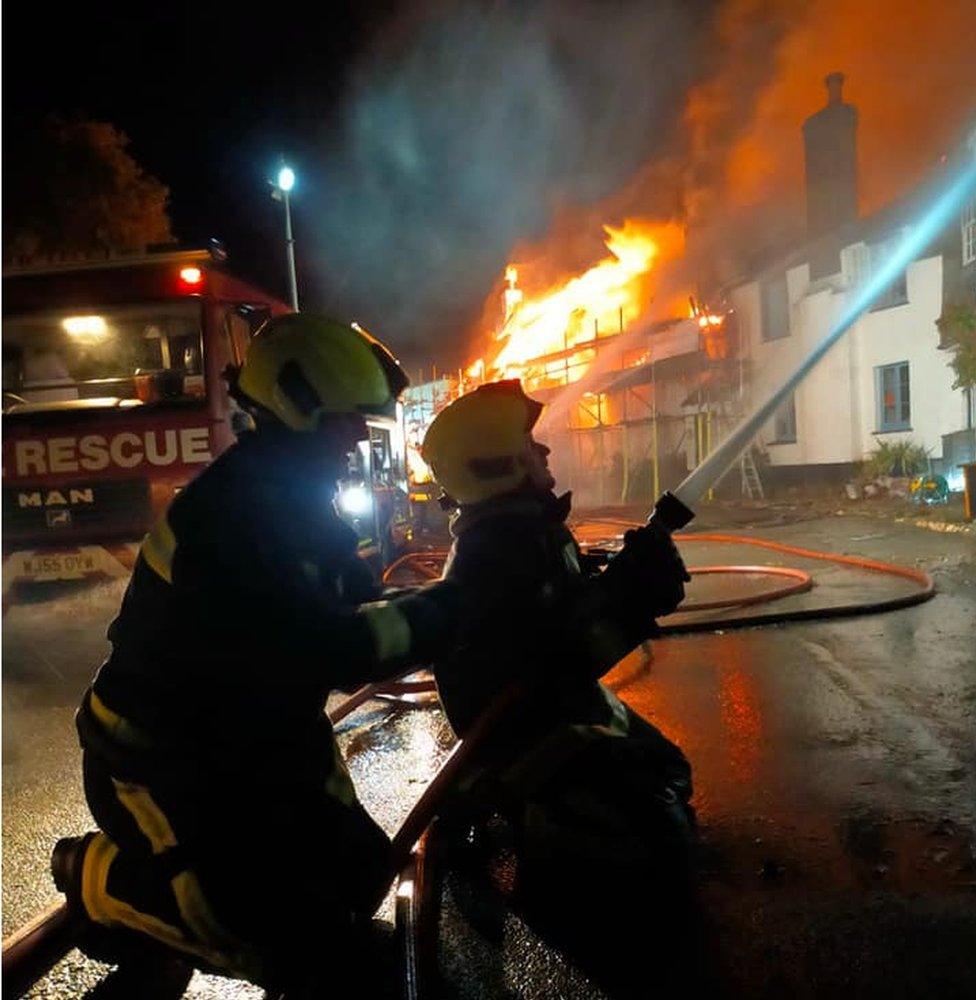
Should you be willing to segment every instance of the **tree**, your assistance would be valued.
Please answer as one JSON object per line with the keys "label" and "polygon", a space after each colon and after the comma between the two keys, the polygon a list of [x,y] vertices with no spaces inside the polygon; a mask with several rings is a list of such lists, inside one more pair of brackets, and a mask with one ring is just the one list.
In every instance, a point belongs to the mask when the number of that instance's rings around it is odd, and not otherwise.
{"label": "tree", "polygon": [[952,352],[951,363],[955,373],[954,389],[976,387],[976,306],[969,303],[960,303],[946,307],[941,317],[936,321],[940,334],[940,346],[948,348]]}
{"label": "tree", "polygon": [[144,171],[126,150],[128,138],[111,123],[79,119],[70,121],[51,115],[12,143],[8,137],[5,161],[4,263],[25,264],[103,257],[122,252],[143,251],[152,244],[174,241],[167,209],[168,187]]}

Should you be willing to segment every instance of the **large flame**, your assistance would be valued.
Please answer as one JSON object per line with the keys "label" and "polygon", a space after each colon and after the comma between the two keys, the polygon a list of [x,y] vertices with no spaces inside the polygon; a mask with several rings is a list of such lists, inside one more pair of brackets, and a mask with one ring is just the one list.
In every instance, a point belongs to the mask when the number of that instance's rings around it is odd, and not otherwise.
{"label": "large flame", "polygon": [[[523,377],[525,362],[562,351],[606,333],[617,333],[640,317],[649,305],[648,277],[657,258],[679,254],[683,245],[683,233],[677,224],[627,218],[621,227],[604,225],[608,255],[584,272],[561,280],[540,295],[527,297],[515,286],[517,271],[511,264],[506,272],[506,319],[496,337],[500,345],[488,360],[479,359],[467,369],[469,377]],[[576,378],[583,373],[577,366]]]}

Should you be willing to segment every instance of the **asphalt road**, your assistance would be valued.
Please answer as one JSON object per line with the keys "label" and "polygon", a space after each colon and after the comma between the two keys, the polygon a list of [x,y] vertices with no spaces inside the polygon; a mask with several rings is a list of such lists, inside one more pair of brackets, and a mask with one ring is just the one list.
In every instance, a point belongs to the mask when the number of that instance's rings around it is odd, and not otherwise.
{"label": "asphalt road", "polygon": [[[886,615],[677,637],[655,642],[650,660],[637,652],[608,676],[609,686],[683,747],[694,767],[697,810],[703,838],[702,896],[712,931],[712,958],[726,991],[736,996],[951,997],[976,996],[976,540],[972,535],[944,534],[852,516],[760,529],[761,537],[928,568],[940,589],[932,602]],[[104,630],[119,602],[121,583],[44,592],[9,608],[3,622],[3,926],[6,934],[57,896],[46,875],[47,855],[56,837],[88,829],[72,722],[73,706],[105,651]],[[394,712],[372,703],[341,727],[360,795],[384,826],[392,831],[424,787],[451,741],[437,710]],[[598,995],[573,966],[516,926],[499,954],[467,934],[465,959],[445,962],[458,996],[581,997]],[[900,592],[908,585],[859,572],[734,546],[695,543],[683,547],[688,564],[762,562],[808,568],[818,584],[812,592],[782,601],[784,608]],[[31,996],[77,997],[102,971],[74,953]],[[260,996],[253,988],[197,975],[189,997]],[[655,969],[648,962],[647,996],[655,995]],[[588,524],[586,535],[596,539],[608,529]]]}

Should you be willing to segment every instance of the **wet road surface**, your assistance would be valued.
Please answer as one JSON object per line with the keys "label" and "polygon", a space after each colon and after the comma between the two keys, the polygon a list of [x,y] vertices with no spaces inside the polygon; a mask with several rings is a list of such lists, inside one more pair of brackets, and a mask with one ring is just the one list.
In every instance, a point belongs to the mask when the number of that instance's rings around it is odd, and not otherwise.
{"label": "wet road surface", "polygon": [[[637,651],[606,679],[625,700],[681,745],[694,766],[697,810],[703,837],[703,894],[723,983],[734,996],[976,996],[976,870],[974,864],[976,716],[976,539],[855,518],[826,518],[756,532],[764,538],[924,567],[934,574],[940,593],[927,604],[885,615],[675,637],[654,643],[650,660]],[[71,718],[78,696],[104,652],[104,628],[117,606],[122,587],[116,583],[96,589],[67,589],[54,599],[11,607],[4,620],[3,802],[5,934],[57,896],[44,871],[50,846],[57,837],[88,829]],[[385,828],[392,830],[423,788],[452,740],[438,712],[392,712],[373,702],[339,727],[360,794]],[[505,945],[509,955],[478,988],[477,963],[455,963],[459,996],[597,996],[578,973],[516,927]],[[750,548],[701,542],[683,546],[688,565],[761,562],[809,569],[817,584],[813,591],[781,601],[775,607],[810,606],[911,589],[912,584]],[[100,969],[74,954],[34,991],[33,997],[75,996],[98,978]],[[188,996],[260,996],[259,990],[197,975]],[[607,526],[587,525],[583,533],[596,540]],[[655,969],[647,968],[647,996],[654,995]],[[706,596],[696,580],[691,598]]]}

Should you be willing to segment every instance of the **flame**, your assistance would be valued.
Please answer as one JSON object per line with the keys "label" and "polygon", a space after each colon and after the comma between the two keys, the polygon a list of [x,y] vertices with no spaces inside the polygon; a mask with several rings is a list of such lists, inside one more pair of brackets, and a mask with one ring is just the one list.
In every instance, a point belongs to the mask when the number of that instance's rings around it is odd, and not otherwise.
{"label": "flame", "polygon": [[433,477],[429,468],[422,457],[418,446],[408,442],[406,449],[406,456],[408,471],[408,477],[410,482],[418,485],[431,482]]}
{"label": "flame", "polygon": [[506,286],[504,293],[506,320],[495,337],[500,344],[493,358],[486,363],[481,358],[467,370],[471,377],[482,376],[486,370],[494,377],[522,377],[524,362],[561,351],[594,338],[600,332],[616,332],[637,319],[644,311],[649,301],[646,279],[663,250],[667,256],[675,255],[683,245],[683,235],[678,225],[639,219],[626,219],[621,227],[603,225],[609,254],[584,272],[561,280],[539,296],[527,297],[517,286],[518,270],[510,264],[505,271]]}

